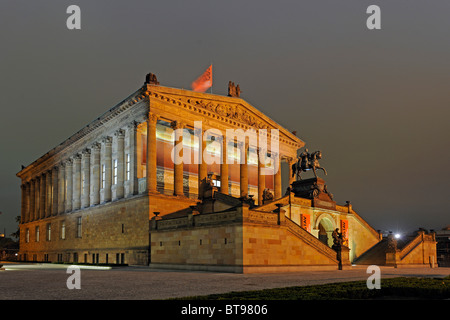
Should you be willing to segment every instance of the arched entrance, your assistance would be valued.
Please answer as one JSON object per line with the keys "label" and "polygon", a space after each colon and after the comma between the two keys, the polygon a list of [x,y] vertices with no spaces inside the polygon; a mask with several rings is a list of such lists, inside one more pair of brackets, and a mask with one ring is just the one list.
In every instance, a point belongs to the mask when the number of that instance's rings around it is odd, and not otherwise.
{"label": "arched entrance", "polygon": [[332,234],[335,228],[335,227],[334,223],[331,217],[325,216],[323,216],[318,219],[317,223],[318,235],[318,239],[325,244],[330,247],[332,247],[333,243],[333,241]]}

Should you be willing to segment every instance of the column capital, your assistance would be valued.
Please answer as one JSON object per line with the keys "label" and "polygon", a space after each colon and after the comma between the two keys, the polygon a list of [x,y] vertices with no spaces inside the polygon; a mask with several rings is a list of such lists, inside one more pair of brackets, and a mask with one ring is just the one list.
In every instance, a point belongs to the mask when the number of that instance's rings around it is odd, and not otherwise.
{"label": "column capital", "polygon": [[108,136],[104,136],[106,137],[103,137],[101,141],[103,142],[101,143],[107,144],[111,144],[112,142],[112,137]]}
{"label": "column capital", "polygon": [[137,121],[133,120],[127,125],[127,129],[136,129],[139,123]]}
{"label": "column capital", "polygon": [[63,162],[63,166],[65,167],[72,166],[73,162],[74,161],[70,158],[68,159],[67,159]]}
{"label": "column capital", "polygon": [[173,120],[175,121],[171,121],[170,125],[172,129],[180,129],[184,128],[185,124],[185,123],[179,120]]}
{"label": "column capital", "polygon": [[297,159],[293,157],[289,156],[286,156],[285,158],[287,163],[289,164],[293,164]]}
{"label": "column capital", "polygon": [[91,150],[86,148],[86,150],[85,148],[82,152],[82,155],[83,157],[87,155],[90,155],[91,154]]}
{"label": "column capital", "polygon": [[121,129],[117,130],[114,134],[114,136],[119,137],[117,138],[121,138],[125,137],[125,130]]}
{"label": "column capital", "polygon": [[155,123],[159,120],[159,116],[156,114],[152,112],[149,112],[149,113],[145,115],[144,119],[150,123],[157,124]]}
{"label": "column capital", "polygon": [[102,149],[101,148],[101,144],[97,142],[96,142],[92,144],[91,149],[96,150]]}
{"label": "column capital", "polygon": [[80,153],[76,153],[78,154],[75,154],[72,158],[74,162],[80,160],[81,160],[82,156],[82,154]]}

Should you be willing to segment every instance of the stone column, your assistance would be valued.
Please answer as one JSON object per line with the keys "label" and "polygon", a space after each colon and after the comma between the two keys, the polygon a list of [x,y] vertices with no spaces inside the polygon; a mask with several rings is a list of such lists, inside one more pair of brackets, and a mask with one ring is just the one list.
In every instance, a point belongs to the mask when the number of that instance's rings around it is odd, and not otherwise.
{"label": "stone column", "polygon": [[29,222],[30,220],[31,210],[31,196],[30,191],[31,185],[30,180],[28,183],[27,181],[26,187],[27,191],[26,196],[27,196],[26,203],[27,207],[26,208],[26,218],[25,222]]}
{"label": "stone column", "polygon": [[52,210],[51,215],[55,216],[56,215],[58,214],[59,198],[59,174],[58,169],[60,169],[56,166],[52,168],[52,187],[51,191],[52,197]]}
{"label": "stone column", "polygon": [[72,210],[76,210],[80,209],[81,205],[81,154],[76,154],[73,158],[73,194]]}
{"label": "stone column", "polygon": [[31,179],[30,182],[30,188],[29,193],[30,197],[29,204],[30,204],[29,208],[28,217],[28,221],[26,222],[34,221],[35,209],[35,179]]}
{"label": "stone column", "polygon": [[111,168],[112,162],[112,137],[105,137],[102,141],[102,155],[100,172],[102,172],[104,167],[104,177],[101,176],[100,180],[105,179],[104,185],[101,190],[101,201],[102,203],[106,202],[111,201],[111,192],[112,172]]}
{"label": "stone column", "polygon": [[101,177],[101,154],[100,156],[101,148],[101,143],[94,143],[91,148],[91,156],[90,158],[91,162],[90,167],[90,205],[98,205],[100,202]]}
{"label": "stone column", "polygon": [[81,196],[81,208],[85,208],[90,206],[90,165],[91,151],[90,149],[86,149],[82,151],[81,170],[82,179],[82,184],[81,189],[82,187]]}
{"label": "stone column", "polygon": [[274,199],[278,199],[282,197],[282,191],[281,172],[281,156],[280,154],[276,154],[274,158],[275,163],[274,164],[274,168],[276,171],[274,174]]}
{"label": "stone column", "polygon": [[24,213],[22,218],[21,223],[26,223],[28,218],[29,202],[29,184],[30,183],[26,182],[24,183],[23,184],[23,188],[24,196],[23,200],[24,202],[23,207]]}
{"label": "stone column", "polygon": [[[261,174],[266,170],[264,170],[265,166],[265,160],[267,155],[267,151],[264,149],[257,148],[258,164],[258,205],[263,205],[263,194],[265,187],[265,181],[266,175],[264,174],[265,175]],[[260,159],[263,158],[263,160]]]}
{"label": "stone column", "polygon": [[132,121],[128,126],[126,131],[125,148],[125,197],[133,195],[138,194],[138,189],[137,166],[138,161],[137,156],[137,121]]}
{"label": "stone column", "polygon": [[116,184],[112,186],[112,200],[116,200],[124,197],[124,145],[125,131],[121,129],[114,133],[115,138],[115,142],[114,149],[113,153],[114,157],[113,161],[117,160],[116,180]]}
{"label": "stone column", "polygon": [[248,154],[248,142],[246,141],[240,144],[240,197],[244,197],[248,196],[248,158],[247,160]]}
{"label": "stone column", "polygon": [[46,175],[44,174],[43,173],[40,177],[40,181],[39,200],[39,218],[41,219],[45,218],[46,212]]}
{"label": "stone column", "polygon": [[156,125],[158,118],[154,113],[150,113],[147,122],[147,149],[146,179],[147,189],[149,193],[157,193],[157,160],[156,137]]}
{"label": "stone column", "polygon": [[40,217],[40,177],[36,177],[35,180],[35,207],[34,216],[34,220],[38,220]]}
{"label": "stone column", "polygon": [[26,184],[22,183],[21,186],[21,216],[20,223],[24,223],[26,219]]}
{"label": "stone column", "polygon": [[228,155],[228,141],[227,139],[224,135],[222,138],[222,162],[220,168],[220,182],[221,180],[220,188],[220,192],[225,194],[229,194],[229,176]]}
{"label": "stone column", "polygon": [[[204,131],[200,129],[197,129],[196,133],[195,131],[195,136],[200,137],[199,141],[198,168],[198,189],[199,199],[202,195],[201,194],[201,189],[202,181],[206,181],[207,175],[207,165],[205,161],[204,160],[204,156],[206,148],[206,142],[204,139]],[[177,138],[175,138],[176,140],[177,142]]]}
{"label": "stone column", "polygon": [[50,170],[46,172],[46,178],[45,205],[45,217],[50,217],[52,213],[52,170]]}
{"label": "stone column", "polygon": [[[178,196],[182,196],[184,195],[183,190],[183,161],[180,161],[179,165],[174,163],[174,195]],[[183,136],[181,131],[176,129],[181,129],[183,128],[183,124],[179,121],[174,121],[171,123],[171,127],[175,130],[175,135],[174,147],[179,144],[182,146],[183,143]],[[182,147],[181,147],[179,151],[177,156],[178,156],[182,158],[183,156],[183,152]]]}
{"label": "stone column", "polygon": [[58,172],[58,214],[61,214],[65,212],[66,189],[65,169],[65,162],[64,162],[59,165]]}
{"label": "stone column", "polygon": [[72,159],[68,159],[65,163],[65,189],[64,208],[65,212],[69,212],[72,211],[72,207],[73,187],[73,161]]}

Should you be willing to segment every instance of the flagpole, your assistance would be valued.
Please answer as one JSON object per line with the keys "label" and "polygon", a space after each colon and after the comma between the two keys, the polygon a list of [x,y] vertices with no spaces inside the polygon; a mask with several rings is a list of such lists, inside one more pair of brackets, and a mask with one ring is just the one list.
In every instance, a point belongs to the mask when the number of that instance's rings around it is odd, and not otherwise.
{"label": "flagpole", "polygon": [[211,80],[212,84],[210,90],[211,95],[213,93],[212,90],[213,82],[214,84],[212,77],[213,79],[213,74],[212,61],[211,64]]}

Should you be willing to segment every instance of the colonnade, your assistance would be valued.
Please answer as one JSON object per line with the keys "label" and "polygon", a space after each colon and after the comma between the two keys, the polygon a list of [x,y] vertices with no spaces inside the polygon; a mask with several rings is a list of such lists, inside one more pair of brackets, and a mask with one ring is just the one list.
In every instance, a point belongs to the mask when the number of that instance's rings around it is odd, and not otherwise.
{"label": "colonnade", "polygon": [[96,141],[87,148],[62,161],[58,164],[33,177],[21,185],[22,194],[21,219],[22,223],[33,221],[93,206],[138,194],[137,163],[136,150],[137,122],[133,121],[126,128],[117,130],[113,135],[104,137],[101,141]]}
{"label": "colonnade", "polygon": [[[99,141],[94,142],[87,148],[62,161],[57,165],[38,174],[22,184],[22,209],[21,222],[25,223],[93,206],[138,194],[137,161],[137,122],[133,121],[127,127],[117,130],[113,135],[104,137]],[[150,113],[146,122],[147,126],[146,183],[146,190],[148,194],[157,193],[157,166],[156,125],[159,118],[156,114]],[[243,161],[239,164],[240,176],[240,197],[248,196],[248,141],[244,141],[246,145],[240,148]],[[227,157],[227,150],[228,142],[224,136],[222,140],[222,160],[220,166],[220,192],[228,194],[229,178],[229,165]],[[281,173],[281,154],[272,154],[277,169],[274,175],[274,199],[282,198]],[[174,164],[174,196],[184,196],[183,187],[183,164]],[[262,173],[264,165],[260,160],[258,148],[258,201],[260,205],[265,187],[265,177]],[[199,191],[201,182],[207,177],[207,165],[204,161],[200,161],[198,171],[198,177]],[[185,124],[180,121],[172,121],[170,126],[174,129],[184,128]],[[207,144],[201,138],[201,149],[203,155]],[[183,137],[175,135],[175,143],[182,143]]]}

